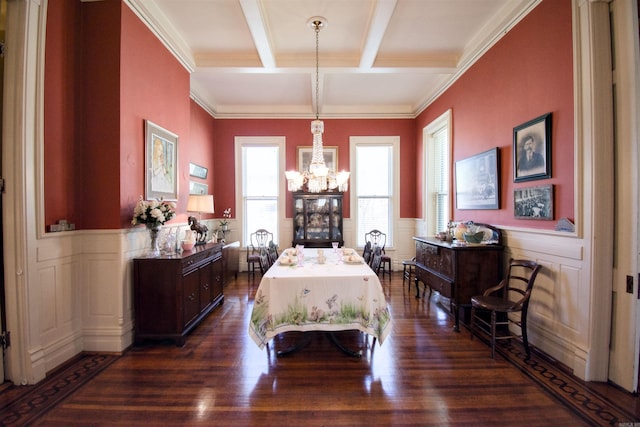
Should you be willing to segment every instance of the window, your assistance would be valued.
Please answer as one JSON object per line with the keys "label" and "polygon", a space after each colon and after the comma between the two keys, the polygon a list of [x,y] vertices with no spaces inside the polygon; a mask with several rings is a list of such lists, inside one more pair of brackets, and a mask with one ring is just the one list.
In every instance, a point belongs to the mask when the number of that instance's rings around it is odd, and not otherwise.
{"label": "window", "polygon": [[449,110],[425,128],[424,140],[426,145],[425,149],[426,181],[425,185],[426,191],[425,199],[426,207],[427,232],[430,236],[447,229],[447,224],[450,219],[450,165],[450,137],[451,111]]}
{"label": "window", "polygon": [[364,234],[375,228],[387,234],[387,246],[393,246],[393,218],[396,210],[394,194],[397,194],[396,185],[398,181],[397,174],[398,168],[396,164],[399,141],[399,137],[351,137],[353,158],[355,158],[355,164],[351,166],[355,173],[355,211],[357,220],[356,231],[356,243],[359,248],[365,245]]}
{"label": "window", "polygon": [[240,180],[241,194],[236,194],[236,200],[241,200],[240,212],[242,213],[242,238],[245,247],[250,243],[250,236],[255,230],[263,228],[273,233],[275,243],[279,243],[279,212],[284,210],[281,206],[280,192],[282,175],[280,166],[282,153],[284,153],[284,142],[279,138],[238,138],[236,140],[236,156],[240,155]]}

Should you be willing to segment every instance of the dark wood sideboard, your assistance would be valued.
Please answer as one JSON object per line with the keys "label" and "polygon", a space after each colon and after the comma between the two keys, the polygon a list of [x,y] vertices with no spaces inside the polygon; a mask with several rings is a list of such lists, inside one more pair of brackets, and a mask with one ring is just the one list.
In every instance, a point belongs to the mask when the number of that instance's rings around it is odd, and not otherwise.
{"label": "dark wood sideboard", "polygon": [[237,279],[239,270],[239,262],[240,244],[239,240],[234,242],[226,243],[223,244],[222,252],[223,272],[223,284],[226,285],[233,279]]}
{"label": "dark wood sideboard", "polygon": [[455,323],[454,330],[459,332],[460,314],[461,309],[466,320],[471,297],[482,294],[484,290],[499,283],[503,276],[503,246],[499,244],[479,245],[458,245],[454,243],[444,242],[431,237],[414,237],[416,245],[416,275],[415,282],[417,290],[419,280],[449,300],[450,310],[454,314]]}
{"label": "dark wood sideboard", "polygon": [[216,306],[223,303],[223,280],[222,243],[195,246],[192,251],[185,251],[180,254],[166,255],[150,258],[134,258],[134,299],[135,321],[135,342],[138,343],[146,339],[172,339],[180,346],[184,345],[185,336]]}

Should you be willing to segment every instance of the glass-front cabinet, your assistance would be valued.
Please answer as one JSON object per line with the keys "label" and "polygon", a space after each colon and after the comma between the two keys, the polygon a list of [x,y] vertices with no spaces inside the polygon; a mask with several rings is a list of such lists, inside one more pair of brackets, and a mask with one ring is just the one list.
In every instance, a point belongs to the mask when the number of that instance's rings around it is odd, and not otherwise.
{"label": "glass-front cabinet", "polygon": [[337,241],[341,247],[344,243],[343,236],[343,193],[307,193],[299,192],[293,194],[294,207],[293,226],[293,238],[292,245],[302,244],[306,247],[331,247],[331,243]]}

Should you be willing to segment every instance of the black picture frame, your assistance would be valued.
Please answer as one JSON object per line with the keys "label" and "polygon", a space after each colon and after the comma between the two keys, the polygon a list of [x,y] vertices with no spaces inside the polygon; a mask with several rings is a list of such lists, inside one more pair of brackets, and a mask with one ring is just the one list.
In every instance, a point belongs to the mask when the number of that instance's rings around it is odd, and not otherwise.
{"label": "black picture frame", "polygon": [[551,178],[551,113],[547,113],[518,126],[513,129],[513,160],[514,182],[521,182],[542,179]]}
{"label": "black picture frame", "polygon": [[554,186],[550,184],[548,185],[520,188],[514,190],[514,217],[518,219],[554,220]]}
{"label": "black picture frame", "polygon": [[465,159],[457,161],[455,165],[455,173],[456,205],[457,209],[467,209],[484,210],[499,209],[500,203],[500,149],[497,147]]}

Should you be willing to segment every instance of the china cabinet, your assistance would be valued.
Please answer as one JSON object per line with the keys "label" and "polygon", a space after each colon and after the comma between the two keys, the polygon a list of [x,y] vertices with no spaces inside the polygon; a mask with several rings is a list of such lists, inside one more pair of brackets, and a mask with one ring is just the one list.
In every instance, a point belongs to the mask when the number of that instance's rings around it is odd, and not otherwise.
{"label": "china cabinet", "polygon": [[295,192],[293,196],[294,215],[293,220],[293,238],[292,245],[302,244],[306,247],[331,247],[331,243],[337,241],[341,247],[344,243],[343,234],[343,193],[313,193]]}

